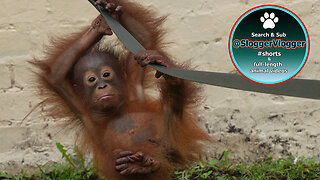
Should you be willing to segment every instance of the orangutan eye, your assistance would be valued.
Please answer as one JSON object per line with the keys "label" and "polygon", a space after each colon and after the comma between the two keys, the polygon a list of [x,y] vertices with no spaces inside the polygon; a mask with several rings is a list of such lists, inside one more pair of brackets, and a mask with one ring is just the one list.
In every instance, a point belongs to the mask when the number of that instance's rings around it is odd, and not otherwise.
{"label": "orangutan eye", "polygon": [[109,72],[105,72],[103,75],[103,77],[109,77],[110,75],[110,73]]}
{"label": "orangutan eye", "polygon": [[97,79],[95,77],[91,77],[87,80],[92,83],[93,82]]}
{"label": "orangutan eye", "polygon": [[114,72],[111,67],[107,66],[103,66],[102,68],[101,66],[101,70],[100,73],[101,77],[105,80],[111,80],[115,74],[112,73]]}

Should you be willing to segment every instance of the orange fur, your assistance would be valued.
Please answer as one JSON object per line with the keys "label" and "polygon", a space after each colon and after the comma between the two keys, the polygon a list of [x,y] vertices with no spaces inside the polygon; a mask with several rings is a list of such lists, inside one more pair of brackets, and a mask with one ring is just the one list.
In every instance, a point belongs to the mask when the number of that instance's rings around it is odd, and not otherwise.
{"label": "orange fur", "polygon": [[[133,55],[124,49],[124,56],[120,56],[112,51],[112,47],[108,46],[107,50],[101,50],[93,48],[96,51],[112,54],[121,61],[122,71],[124,78],[122,83],[125,85],[125,113],[133,119],[138,128],[129,133],[143,132],[145,128],[150,129],[155,132],[155,143],[145,142],[138,145],[132,143],[129,135],[111,131],[108,129],[109,123],[114,119],[102,118],[102,123],[94,123],[98,120],[89,115],[89,117],[92,121],[89,129],[82,119],[82,115],[75,111],[56,88],[50,82],[48,74],[51,73],[51,68],[58,57],[72,45],[75,41],[81,37],[83,32],[68,37],[52,40],[52,46],[46,48],[46,59],[32,62],[41,71],[38,74],[40,95],[46,99],[46,103],[51,107],[48,110],[48,115],[58,118],[69,118],[69,123],[82,128],[78,128],[80,136],[79,143],[80,149],[85,153],[92,152],[94,157],[94,160],[100,172],[108,178],[117,180],[128,179],[170,179],[173,169],[186,167],[191,163],[198,160],[200,156],[205,154],[201,142],[210,140],[209,136],[197,125],[197,106],[199,102],[199,95],[200,91],[199,87],[190,82],[181,80],[181,84],[180,89],[168,84],[165,80],[155,80],[150,73],[151,69],[147,68],[144,79],[143,84],[144,89],[151,88],[150,83],[156,82],[160,91],[160,98],[155,98],[145,95],[144,101],[130,100],[129,95],[135,86],[138,66],[133,63]],[[156,50],[165,56],[169,57],[163,50],[164,44],[163,40],[164,31],[161,26],[166,17],[156,18],[154,12],[137,4],[126,1],[118,1],[118,4],[123,5],[123,11],[127,13],[143,24],[144,28],[148,30],[147,37],[153,43],[144,42],[143,39],[138,39],[146,48]],[[146,154],[157,160],[161,163],[160,169],[151,174],[130,176],[122,176],[116,171],[114,165],[115,161],[113,153],[116,149],[129,150],[133,152],[142,151]],[[70,75],[73,69],[71,69],[65,81],[72,86]],[[81,97],[78,100],[81,106],[86,106]]]}

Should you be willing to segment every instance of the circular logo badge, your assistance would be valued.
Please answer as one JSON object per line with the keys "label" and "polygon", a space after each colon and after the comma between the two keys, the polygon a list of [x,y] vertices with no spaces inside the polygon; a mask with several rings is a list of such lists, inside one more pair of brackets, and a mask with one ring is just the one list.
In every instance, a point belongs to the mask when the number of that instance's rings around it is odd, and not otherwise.
{"label": "circular logo badge", "polygon": [[229,40],[229,53],[233,63],[237,70],[246,78],[256,83],[266,85],[274,85],[286,82],[291,79],[299,73],[305,64],[308,57],[310,46],[309,36],[306,27],[298,16],[291,11],[283,7],[274,5],[263,5],[251,9],[242,15],[235,23],[230,33]]}

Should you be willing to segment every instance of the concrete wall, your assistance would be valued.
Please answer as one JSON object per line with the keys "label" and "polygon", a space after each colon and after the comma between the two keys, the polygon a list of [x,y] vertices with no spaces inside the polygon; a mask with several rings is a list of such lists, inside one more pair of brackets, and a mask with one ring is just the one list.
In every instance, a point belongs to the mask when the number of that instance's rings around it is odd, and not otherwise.
{"label": "concrete wall", "polygon": [[[21,1],[3,0],[0,7],[0,171],[15,171],[22,167],[41,165],[51,162],[61,161],[61,156],[55,148],[55,142],[60,142],[72,150],[74,133],[66,130],[61,130],[61,120],[48,119],[41,113],[43,107],[38,107],[22,123],[22,120],[40,100],[34,94],[34,76],[27,62],[34,56],[38,57],[42,55],[43,45],[48,43],[48,36],[65,34],[76,31],[89,24],[97,15],[96,10],[85,0],[80,1],[46,0]],[[311,157],[319,159],[320,147],[319,143],[320,131],[320,101],[240,91],[211,86],[205,86],[204,96],[206,100],[201,107],[200,119],[203,126],[217,142],[211,146],[211,154],[215,157],[219,156],[225,150],[229,150],[231,158],[242,161],[253,161],[270,156],[277,158],[285,157],[289,155]],[[182,61],[189,60],[201,70],[231,73],[235,71],[228,54],[227,43],[230,30],[237,18],[248,9],[261,4],[277,4],[288,8],[297,14],[304,22],[308,28],[311,40],[311,50],[308,62],[297,78],[320,79],[320,60],[318,54],[320,46],[320,0],[295,0],[273,1],[234,0],[218,1],[211,0],[157,1],[140,0],[141,3],[154,6],[161,15],[170,14],[165,26],[168,30],[167,40],[173,42],[168,51],[178,59]]]}

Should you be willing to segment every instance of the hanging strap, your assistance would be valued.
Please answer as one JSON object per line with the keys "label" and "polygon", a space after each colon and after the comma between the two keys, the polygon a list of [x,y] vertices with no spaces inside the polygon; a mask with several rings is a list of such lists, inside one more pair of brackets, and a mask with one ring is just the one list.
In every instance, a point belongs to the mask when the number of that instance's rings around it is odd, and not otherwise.
{"label": "hanging strap", "polygon": [[[294,79],[284,83],[277,85],[269,86],[257,84],[250,81],[239,75],[233,74],[213,72],[200,71],[196,71],[181,69],[164,67],[159,65],[150,64],[148,65],[156,70],[168,75],[183,79],[201,83],[206,84],[228,88],[240,90],[272,94],[314,99],[320,99],[320,80]],[[94,5],[94,0],[88,0],[102,15],[114,33],[116,34],[118,38],[129,51],[135,54],[145,49],[129,32],[102,7]]]}

